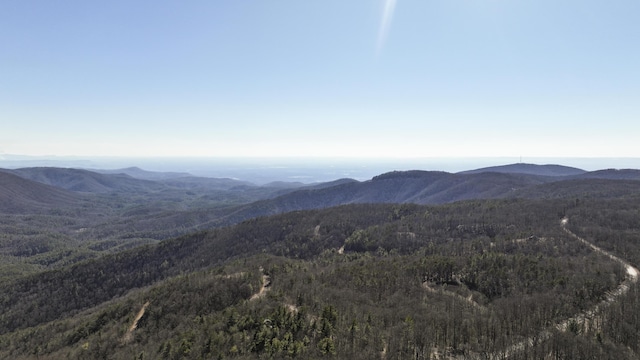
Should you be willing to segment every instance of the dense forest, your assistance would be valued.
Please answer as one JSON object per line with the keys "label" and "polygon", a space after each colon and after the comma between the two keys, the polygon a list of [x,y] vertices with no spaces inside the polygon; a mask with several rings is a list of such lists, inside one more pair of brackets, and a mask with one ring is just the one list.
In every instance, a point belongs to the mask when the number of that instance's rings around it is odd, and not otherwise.
{"label": "dense forest", "polygon": [[129,169],[130,174],[145,177],[48,168],[33,168],[0,174],[0,359],[267,359],[294,358],[415,359],[637,359],[640,355],[640,308],[637,267],[640,263],[640,184],[637,171],[584,172],[569,167],[515,165],[486,172],[463,174],[417,171],[386,173],[364,182],[346,179],[318,185],[280,184],[259,187],[229,179],[209,179]]}
{"label": "dense forest", "polygon": [[[638,357],[638,289],[621,264],[583,244],[572,235],[584,238],[636,265],[640,259],[638,198],[617,199],[499,200],[468,201],[438,206],[366,204],[297,212],[248,220],[239,224],[141,246],[35,274],[3,280],[0,298],[0,358],[45,359],[65,358],[92,359],[344,358],[431,359],[445,358],[582,359],[632,359]],[[564,217],[570,219],[565,229],[560,222]]]}

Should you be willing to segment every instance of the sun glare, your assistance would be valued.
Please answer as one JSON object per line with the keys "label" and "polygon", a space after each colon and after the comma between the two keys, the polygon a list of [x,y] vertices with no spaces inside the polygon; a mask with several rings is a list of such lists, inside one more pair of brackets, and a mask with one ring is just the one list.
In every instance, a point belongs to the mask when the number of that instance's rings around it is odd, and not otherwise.
{"label": "sun glare", "polygon": [[377,54],[380,54],[387,40],[395,9],[398,0],[384,0],[383,13],[379,29],[377,45]]}

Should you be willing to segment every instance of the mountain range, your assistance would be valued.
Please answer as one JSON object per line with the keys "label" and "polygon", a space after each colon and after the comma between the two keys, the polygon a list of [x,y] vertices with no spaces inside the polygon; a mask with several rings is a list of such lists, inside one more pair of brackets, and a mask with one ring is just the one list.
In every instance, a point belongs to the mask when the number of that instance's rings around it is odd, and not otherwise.
{"label": "mountain range", "polygon": [[[90,170],[58,168],[26,168],[11,170],[1,170],[3,183],[1,197],[4,211],[21,211],[41,203],[45,205],[68,206],[81,199],[78,195],[99,194],[135,195],[150,202],[162,200],[182,203],[182,211],[200,211],[210,207],[232,206],[221,215],[217,214],[206,222],[226,224],[252,217],[305,209],[314,209],[354,203],[397,203],[440,204],[473,199],[488,199],[521,197],[538,198],[573,196],[596,196],[601,193],[611,194],[611,188],[622,188],[632,190],[640,178],[640,170],[627,169],[621,170],[610,169],[588,172],[577,168],[555,165],[511,164],[456,173],[433,171],[396,171],[378,175],[367,181],[358,181],[351,179],[342,179],[327,183],[309,184],[280,182],[259,186],[247,182],[230,179],[197,177],[184,173],[157,173],[135,168],[94,172]],[[183,198],[192,199],[188,203]]]}
{"label": "mountain range", "polygon": [[[365,181],[342,179],[324,183],[272,183],[260,186],[238,180],[195,177],[185,173],[152,173],[136,168],[107,171],[55,168],[24,168],[0,172],[0,359],[47,359],[70,358],[111,359],[300,358],[319,359],[329,357],[357,359],[386,358],[565,358],[634,359],[640,350],[628,330],[637,326],[637,265],[640,261],[638,205],[640,198],[640,170],[587,171],[555,165],[514,164],[459,173],[414,170],[386,172]],[[596,316],[601,328],[589,328],[585,315]]]}

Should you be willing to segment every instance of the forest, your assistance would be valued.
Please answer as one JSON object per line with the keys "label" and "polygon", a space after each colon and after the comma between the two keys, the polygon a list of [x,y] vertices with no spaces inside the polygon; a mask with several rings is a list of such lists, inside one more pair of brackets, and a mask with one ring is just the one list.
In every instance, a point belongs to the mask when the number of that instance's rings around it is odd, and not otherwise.
{"label": "forest", "polygon": [[615,198],[530,199],[476,200],[434,206],[406,204],[358,204],[254,218],[234,225],[212,229],[79,261],[42,272],[3,279],[0,300],[0,359],[277,359],[284,358],[427,359],[637,359],[640,355],[638,340],[640,325],[637,283],[621,263],[576,239],[580,237],[634,266],[640,263],[640,209],[637,193]]}
{"label": "forest", "polygon": [[607,170],[592,172],[558,166],[513,165],[459,174],[423,171],[391,172],[363,182],[347,179],[312,185],[282,183],[260,186],[229,179],[211,179],[125,168],[128,173],[100,173],[75,169],[25,168],[0,174],[0,359],[219,359],[344,358],[367,359],[638,359],[638,283],[640,211],[640,172]]}

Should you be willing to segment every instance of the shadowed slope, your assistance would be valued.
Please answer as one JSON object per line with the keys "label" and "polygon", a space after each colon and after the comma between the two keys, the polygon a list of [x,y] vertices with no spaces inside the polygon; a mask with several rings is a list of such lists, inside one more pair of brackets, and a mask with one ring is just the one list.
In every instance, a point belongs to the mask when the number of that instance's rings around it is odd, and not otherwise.
{"label": "shadowed slope", "polygon": [[137,192],[158,191],[164,189],[164,185],[152,181],[136,179],[124,174],[101,174],[87,170],[60,168],[43,167],[41,168],[25,168],[7,171],[24,178],[60,188],[76,192],[96,193],[125,192]]}
{"label": "shadowed slope", "polygon": [[37,213],[52,208],[57,208],[71,206],[78,203],[81,198],[77,195],[67,191],[22,178],[18,176],[0,171],[0,212],[7,213]]}

